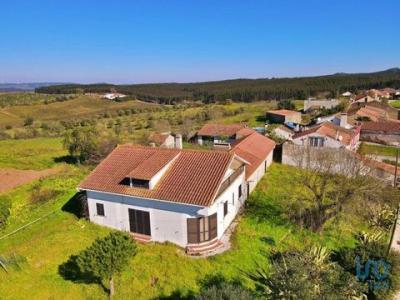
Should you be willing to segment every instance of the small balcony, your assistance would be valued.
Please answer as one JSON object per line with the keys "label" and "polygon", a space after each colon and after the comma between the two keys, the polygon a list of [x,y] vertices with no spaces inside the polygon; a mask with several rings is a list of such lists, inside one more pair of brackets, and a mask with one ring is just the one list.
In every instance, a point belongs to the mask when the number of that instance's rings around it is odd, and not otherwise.
{"label": "small balcony", "polygon": [[242,165],[231,174],[228,178],[223,181],[219,190],[216,197],[220,196],[240,175],[245,171],[245,165]]}

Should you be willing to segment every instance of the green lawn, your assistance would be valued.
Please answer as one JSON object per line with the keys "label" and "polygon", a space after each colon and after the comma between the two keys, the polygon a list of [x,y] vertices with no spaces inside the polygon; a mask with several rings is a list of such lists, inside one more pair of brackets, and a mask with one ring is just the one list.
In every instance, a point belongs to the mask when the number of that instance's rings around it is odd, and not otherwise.
{"label": "green lawn", "polygon": [[16,140],[6,140],[0,141],[0,168],[6,168],[27,169],[40,170],[52,167],[56,164],[54,160],[67,154],[67,153],[62,146],[62,138],[34,138],[36,139]]}
{"label": "green lawn", "polygon": [[358,152],[363,155],[375,155],[392,156],[396,156],[396,154],[397,148],[395,147],[380,145],[362,143],[359,148]]}
{"label": "green lawn", "polygon": [[[243,271],[253,270],[258,262],[266,259],[263,253],[270,254],[272,249],[286,249],[295,246],[301,248],[311,243],[321,243],[332,249],[353,243],[352,233],[365,226],[355,217],[349,217],[336,224],[328,224],[322,234],[317,234],[301,229],[287,221],[284,216],[285,205],[292,194],[300,191],[293,184],[293,176],[299,176],[299,171],[290,167],[277,164],[273,164],[248,201],[248,205],[233,236],[233,248],[226,253],[207,259],[199,259],[186,257],[180,248],[170,244],[157,244],[139,245],[138,253],[124,273],[116,279],[116,299],[150,299],[161,296],[168,296],[175,292],[184,295],[190,291],[199,291],[199,281],[209,276],[220,273],[228,278],[243,277]],[[68,257],[87,247],[95,238],[105,235],[109,230],[90,223],[61,208],[74,195],[76,185],[88,173],[87,169],[68,166],[63,173],[45,179],[42,184],[55,189],[60,193],[57,198],[45,204],[33,205],[29,203],[30,185],[22,186],[9,193],[13,202],[12,216],[8,227],[0,233],[0,237],[23,225],[55,210],[53,214],[21,231],[0,241],[0,255],[8,256],[14,253],[21,255],[27,259],[21,270],[11,270],[8,274],[0,269],[0,294],[5,299],[106,299],[107,295],[98,285],[75,282],[63,278],[58,272],[58,267],[67,261]],[[252,285],[242,278],[245,284]]]}
{"label": "green lawn", "polygon": [[390,105],[391,106],[397,108],[399,108],[400,110],[400,100],[397,100],[389,103]]}

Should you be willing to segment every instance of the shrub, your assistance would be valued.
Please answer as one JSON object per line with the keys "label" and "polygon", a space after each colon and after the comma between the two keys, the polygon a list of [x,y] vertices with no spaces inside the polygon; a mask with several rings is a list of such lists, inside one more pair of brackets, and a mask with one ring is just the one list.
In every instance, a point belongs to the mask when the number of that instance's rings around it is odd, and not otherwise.
{"label": "shrub", "polygon": [[202,289],[199,295],[196,296],[195,300],[216,300],[225,299],[246,300],[250,300],[254,299],[254,295],[248,290],[237,284],[226,282],[221,283],[208,286]]}
{"label": "shrub", "polygon": [[34,121],[33,117],[29,116],[25,118],[24,122],[24,126],[28,126],[32,125]]}
{"label": "shrub", "polygon": [[8,218],[10,215],[11,205],[12,207],[11,199],[8,197],[4,195],[2,196],[0,196],[0,229],[2,229],[6,226]]}
{"label": "shrub", "polygon": [[52,189],[48,187],[44,187],[41,179],[40,181],[32,186],[31,191],[30,199],[32,203],[41,203],[46,202],[57,197],[59,195],[59,191]]}

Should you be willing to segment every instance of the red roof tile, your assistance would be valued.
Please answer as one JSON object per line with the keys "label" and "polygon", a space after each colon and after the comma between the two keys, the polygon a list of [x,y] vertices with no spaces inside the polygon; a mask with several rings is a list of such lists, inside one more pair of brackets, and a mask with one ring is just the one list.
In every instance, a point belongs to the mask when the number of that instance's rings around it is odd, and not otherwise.
{"label": "red roof tile", "polygon": [[[213,202],[229,165],[233,157],[232,153],[221,151],[170,150],[168,149],[134,146],[130,145],[123,145],[118,147],[105,159],[101,162],[89,176],[80,183],[79,188],[83,190],[90,190],[121,194],[129,196],[160,200],[202,206],[210,206]],[[161,165],[161,161],[166,161],[165,158],[171,158],[173,154],[179,154],[153,189],[149,189],[136,187],[131,187],[120,183],[133,171],[139,167],[141,170],[140,174],[145,174],[144,168],[140,167],[144,159],[148,159],[150,165],[150,157],[153,157],[156,162],[152,173]]]}
{"label": "red roof tile", "polygon": [[248,179],[253,173],[263,162],[271,152],[272,152],[276,145],[274,141],[256,132],[254,132],[235,144],[231,151],[249,163],[246,167],[246,179]]}
{"label": "red roof tile", "polygon": [[364,122],[362,125],[361,130],[364,131],[372,131],[386,133],[392,133],[399,134],[400,132],[400,122],[392,121],[381,121],[377,122]]}
{"label": "red roof tile", "polygon": [[197,135],[202,136],[212,136],[210,137],[217,136],[230,136],[234,135],[239,131],[245,128],[247,126],[243,124],[233,124],[229,125],[217,124],[206,124],[198,131]]}

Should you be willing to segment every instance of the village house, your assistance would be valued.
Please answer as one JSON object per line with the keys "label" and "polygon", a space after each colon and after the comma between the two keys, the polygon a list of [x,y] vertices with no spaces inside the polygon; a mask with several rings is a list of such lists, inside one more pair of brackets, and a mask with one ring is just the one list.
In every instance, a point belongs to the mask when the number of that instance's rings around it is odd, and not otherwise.
{"label": "village house", "polygon": [[150,147],[151,146],[155,146],[163,148],[173,148],[182,149],[182,136],[179,134],[175,135],[177,136],[175,137],[168,132],[164,133],[153,133],[149,138]]}
{"label": "village house", "polygon": [[358,146],[360,134],[360,127],[353,130],[350,130],[340,126],[334,124],[330,122],[325,122],[307,130],[300,132],[296,133],[292,138],[292,142],[296,145],[304,146],[308,145],[312,147],[343,148],[350,150],[355,150]]}
{"label": "village house", "polygon": [[364,122],[361,127],[360,140],[367,141],[387,144],[400,145],[400,121],[379,121],[377,122]]}
{"label": "village house", "polygon": [[114,100],[119,98],[123,98],[127,96],[126,95],[119,93],[105,93],[107,94],[103,95],[103,98],[110,100]]}
{"label": "village house", "polygon": [[304,109],[303,107],[304,112],[308,112],[314,110],[320,110],[324,108],[325,109],[331,109],[341,104],[340,100],[334,99],[326,99],[322,100],[312,99],[310,98],[304,101]]}
{"label": "village house", "polygon": [[364,94],[360,94],[355,97],[353,102],[359,102],[366,103],[378,100],[376,98],[369,95],[370,94],[362,93]]}
{"label": "village house", "polygon": [[296,111],[289,110],[283,109],[279,109],[281,110],[271,110],[266,113],[266,119],[272,123],[282,123],[280,124],[289,123],[300,124],[302,121],[302,117],[300,112]]}
{"label": "village house", "polygon": [[254,130],[250,129],[244,124],[231,124],[227,125],[221,124],[206,124],[197,132],[196,139],[197,143],[201,145],[206,144],[210,144],[216,147],[223,147],[228,146],[235,141],[244,137],[254,132]]}
{"label": "village house", "polygon": [[273,133],[279,138],[286,140],[291,140],[293,136],[295,133],[295,131],[283,124],[279,126],[274,129],[273,128]]}
{"label": "village house", "polygon": [[252,134],[238,141],[233,148],[227,151],[210,151],[171,149],[128,145],[120,145],[105,159],[95,169],[79,186],[79,190],[86,191],[89,211],[89,217],[92,222],[115,229],[130,232],[136,239],[146,242],[171,242],[186,249],[188,254],[199,254],[218,248],[221,244],[220,240],[231,223],[235,218],[250,192],[256,185],[272,161],[272,155],[275,143],[254,131]]}

